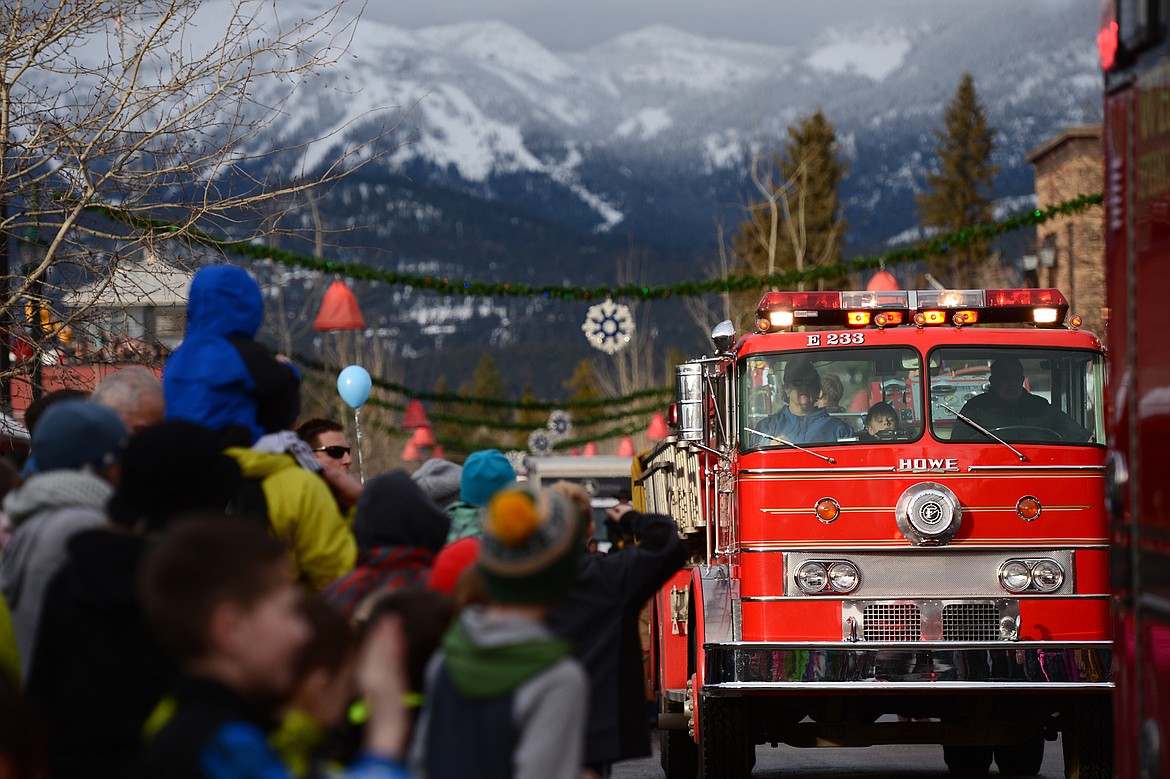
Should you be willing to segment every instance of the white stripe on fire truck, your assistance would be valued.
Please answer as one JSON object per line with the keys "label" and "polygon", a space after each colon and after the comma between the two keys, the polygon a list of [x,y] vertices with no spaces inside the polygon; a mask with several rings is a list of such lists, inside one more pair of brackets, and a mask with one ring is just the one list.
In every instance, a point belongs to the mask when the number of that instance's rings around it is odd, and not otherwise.
{"label": "white stripe on fire truck", "polygon": [[827,548],[855,548],[860,551],[874,547],[889,547],[916,550],[926,549],[959,552],[977,547],[1004,547],[1014,549],[1039,547],[1067,549],[1071,548],[1086,549],[1107,548],[1106,540],[1100,537],[1072,538],[1035,538],[1021,539],[1017,538],[965,539],[957,542],[953,541],[944,547],[924,547],[911,545],[904,539],[863,539],[828,541],[821,539],[795,539],[773,542],[763,541],[744,544],[739,547],[740,552],[818,551]]}

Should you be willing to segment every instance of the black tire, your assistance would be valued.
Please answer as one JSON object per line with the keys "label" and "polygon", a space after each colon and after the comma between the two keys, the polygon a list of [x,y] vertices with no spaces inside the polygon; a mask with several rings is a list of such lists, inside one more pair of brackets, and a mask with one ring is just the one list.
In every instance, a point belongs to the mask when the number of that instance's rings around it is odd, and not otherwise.
{"label": "black tire", "polygon": [[952,746],[944,745],[943,749],[945,762],[950,773],[960,776],[983,776],[988,774],[993,758],[993,749],[989,746]]}
{"label": "black tire", "polygon": [[749,779],[754,763],[754,744],[748,739],[744,723],[742,701],[734,699],[704,698],[700,702],[699,743],[699,774],[702,779]]}
{"label": "black tire", "polygon": [[1113,720],[1111,699],[1107,696],[1094,696],[1083,698],[1075,702],[1068,713],[1062,737],[1066,779],[1110,779],[1113,775]]}
{"label": "black tire", "polygon": [[659,734],[661,766],[665,775],[666,779],[695,779],[698,773],[698,746],[685,730],[660,730]]}
{"label": "black tire", "polygon": [[994,748],[994,758],[1000,774],[1010,776],[1035,776],[1039,775],[1044,758],[1045,742],[1042,735],[1021,744],[998,746]]}

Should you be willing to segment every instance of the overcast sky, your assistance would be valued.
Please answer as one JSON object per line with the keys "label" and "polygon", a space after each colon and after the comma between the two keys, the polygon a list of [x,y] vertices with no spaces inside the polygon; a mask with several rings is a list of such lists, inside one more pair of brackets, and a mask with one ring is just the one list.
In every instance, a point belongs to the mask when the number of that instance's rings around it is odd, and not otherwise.
{"label": "overcast sky", "polygon": [[366,17],[401,27],[414,28],[472,20],[498,19],[515,26],[554,51],[578,51],[628,31],[654,24],[667,24],[705,36],[771,43],[792,43],[815,34],[823,26],[849,19],[867,21],[893,15],[902,21],[916,8],[945,5],[961,8],[964,4],[983,0],[756,0],[424,0],[413,2],[369,0],[365,12]]}

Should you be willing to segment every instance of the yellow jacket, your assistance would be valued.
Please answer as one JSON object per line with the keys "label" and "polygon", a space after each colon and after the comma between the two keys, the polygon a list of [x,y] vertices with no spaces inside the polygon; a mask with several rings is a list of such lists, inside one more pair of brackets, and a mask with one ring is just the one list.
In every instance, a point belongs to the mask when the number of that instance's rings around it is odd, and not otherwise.
{"label": "yellow jacket", "polygon": [[237,462],[245,479],[259,479],[267,507],[270,532],[288,545],[300,581],[312,590],[319,590],[353,569],[356,561],[357,551],[352,531],[339,509],[330,489],[322,477],[303,468],[290,455],[261,452],[246,448],[230,447],[225,452]]}
{"label": "yellow jacket", "polygon": [[21,671],[19,659],[19,654],[9,610],[3,596],[0,596],[0,672],[8,676],[14,687],[19,688],[21,683]]}

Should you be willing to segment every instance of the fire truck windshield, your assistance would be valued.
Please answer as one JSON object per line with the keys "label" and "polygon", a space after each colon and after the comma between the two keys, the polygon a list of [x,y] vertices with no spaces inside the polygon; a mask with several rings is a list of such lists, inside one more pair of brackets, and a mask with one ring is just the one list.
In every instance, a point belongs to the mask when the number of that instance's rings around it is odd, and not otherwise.
{"label": "fire truck windshield", "polygon": [[943,441],[1029,443],[1035,442],[1076,444],[1103,443],[1104,406],[1103,402],[1104,368],[1101,354],[1077,350],[1019,348],[958,348],[942,347],[929,353],[930,428],[935,437]]}
{"label": "fire truck windshield", "polygon": [[856,348],[837,350],[818,350],[815,355],[797,352],[752,355],[745,361],[741,375],[741,423],[740,440],[742,449],[831,444],[853,445],[895,440],[908,441],[921,437],[924,422],[921,395],[921,356],[911,348]]}

